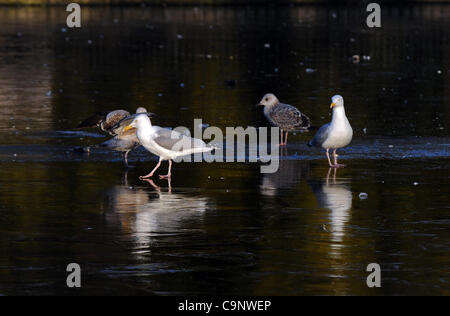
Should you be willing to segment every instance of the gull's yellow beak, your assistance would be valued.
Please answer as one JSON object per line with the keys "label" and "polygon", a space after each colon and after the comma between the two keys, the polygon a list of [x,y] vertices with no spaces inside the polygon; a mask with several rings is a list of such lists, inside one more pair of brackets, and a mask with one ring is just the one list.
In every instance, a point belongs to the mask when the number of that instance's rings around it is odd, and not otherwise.
{"label": "gull's yellow beak", "polygon": [[132,129],[133,129],[133,127],[129,125],[127,126],[123,129],[123,132],[126,132]]}
{"label": "gull's yellow beak", "polygon": [[331,109],[337,104],[333,103],[335,102],[331,103],[330,108]]}

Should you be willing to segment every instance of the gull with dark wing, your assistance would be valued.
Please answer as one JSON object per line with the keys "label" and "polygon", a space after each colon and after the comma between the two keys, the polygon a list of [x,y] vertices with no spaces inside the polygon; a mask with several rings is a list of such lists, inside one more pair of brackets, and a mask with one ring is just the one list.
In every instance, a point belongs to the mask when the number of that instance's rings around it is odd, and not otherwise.
{"label": "gull with dark wing", "polygon": [[196,138],[192,138],[174,130],[164,128],[157,126],[153,126],[148,116],[144,114],[138,114],[128,125],[129,119],[126,118],[124,122],[119,123],[119,127],[124,127],[122,131],[126,132],[132,129],[136,129],[136,135],[141,145],[150,152],[159,157],[159,161],[157,165],[148,175],[140,177],[141,180],[151,178],[156,170],[160,167],[162,161],[167,160],[169,161],[169,167],[168,174],[159,178],[169,179],[171,176],[172,160],[178,157],[199,153],[209,152],[215,149],[214,147],[207,144],[203,141]]}
{"label": "gull with dark wing", "polygon": [[[321,127],[317,132],[315,136],[308,144],[309,147],[318,147],[326,149],[326,154],[330,167],[335,168],[345,167],[345,165],[338,164],[337,153],[336,154],[337,149],[345,147],[351,143],[353,135],[353,130],[346,116],[343,97],[339,95],[332,96],[332,102],[330,107],[333,111],[331,122]],[[330,159],[329,150],[333,148],[333,163]]]}
{"label": "gull with dark wing", "polygon": [[[101,130],[113,136],[118,135],[112,129],[115,125],[126,117],[130,116],[130,112],[121,109],[108,112],[99,112],[81,122],[76,128],[85,128],[100,127]],[[143,110],[146,112],[145,108],[138,108],[137,112]]]}
{"label": "gull with dark wing", "polygon": [[[288,132],[303,132],[308,131],[311,126],[310,120],[307,116],[300,112],[297,108],[293,106],[288,104],[280,103],[274,94],[268,94],[265,95],[257,106],[264,106],[264,114],[271,124],[280,128],[281,132],[281,137],[280,146],[287,145]],[[283,132],[286,132],[284,141],[283,138]]]}
{"label": "gull with dark wing", "polygon": [[140,107],[136,110],[136,114],[132,115],[127,111],[123,110],[116,110],[106,114],[103,113],[99,113],[87,119],[80,124],[77,128],[96,127],[100,127],[101,130],[114,137],[94,147],[104,147],[113,150],[123,152],[125,165],[128,166],[128,153],[136,148],[140,146],[139,140],[137,139],[136,130],[124,130],[124,126],[119,124],[118,122],[131,121],[139,114],[144,114],[150,116],[155,114],[148,112],[144,107]]}

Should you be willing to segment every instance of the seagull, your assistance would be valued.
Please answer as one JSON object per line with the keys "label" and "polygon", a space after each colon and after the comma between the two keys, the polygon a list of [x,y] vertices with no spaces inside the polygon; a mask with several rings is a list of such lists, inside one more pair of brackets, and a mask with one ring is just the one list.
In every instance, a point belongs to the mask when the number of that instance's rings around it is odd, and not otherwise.
{"label": "seagull", "polygon": [[[136,148],[140,146],[139,140],[137,139],[135,130],[129,130],[125,131],[123,126],[118,125],[119,122],[131,120],[135,118],[139,114],[145,114],[152,117],[155,114],[148,112],[144,107],[139,107],[136,111],[136,115],[131,115],[128,111],[122,110],[117,110],[107,113],[98,113],[82,122],[77,128],[92,127],[100,127],[100,129],[114,137],[96,146],[101,147],[105,147],[116,151],[120,151],[124,153],[124,158],[125,166],[128,167],[128,153]],[[87,149],[89,152],[90,148]]]}
{"label": "seagull", "polygon": [[[352,141],[353,131],[345,113],[344,102],[343,97],[339,95],[332,96],[332,102],[330,107],[333,111],[331,122],[321,127],[317,132],[315,136],[308,144],[309,147],[320,147],[326,149],[326,153],[330,168],[336,168],[345,167],[345,165],[338,164],[337,153],[336,154],[337,149],[345,147]],[[329,153],[329,149],[333,149],[333,153],[334,163],[331,162]]]}
{"label": "seagull", "polygon": [[81,122],[76,128],[83,128],[100,127],[101,130],[113,136],[117,135],[110,129],[114,126],[120,121],[131,114],[125,110],[120,109],[116,110],[109,112],[99,112]]}
{"label": "seagull", "polygon": [[167,160],[169,161],[168,175],[160,176],[161,179],[170,179],[171,177],[172,160],[178,157],[197,153],[210,152],[216,148],[199,139],[190,137],[176,131],[157,126],[153,126],[148,116],[144,114],[139,114],[131,121],[131,124],[127,118],[124,122],[118,123],[123,127],[123,131],[126,132],[132,129],[136,129],[136,135],[141,145],[150,152],[159,157],[159,161],[155,168],[147,175],[139,177],[142,181],[152,177],[155,172],[160,166],[162,161]]}
{"label": "seagull", "polygon": [[[117,124],[123,120],[131,115],[128,111],[121,109],[116,110],[109,112],[99,112],[81,122],[76,128],[83,128],[100,127],[101,130],[115,137],[118,133],[115,128],[119,128]],[[136,111],[136,113],[145,113],[148,111],[143,107],[139,107]]]}
{"label": "seagull", "polygon": [[[281,139],[280,146],[287,145],[288,132],[292,132],[296,131],[303,132],[308,131],[311,125],[310,120],[307,116],[302,113],[295,107],[291,105],[287,104],[280,103],[274,94],[269,93],[265,95],[257,106],[264,106],[264,114],[271,124],[280,128],[281,132]],[[284,143],[283,140],[283,131],[287,132],[286,133]]]}

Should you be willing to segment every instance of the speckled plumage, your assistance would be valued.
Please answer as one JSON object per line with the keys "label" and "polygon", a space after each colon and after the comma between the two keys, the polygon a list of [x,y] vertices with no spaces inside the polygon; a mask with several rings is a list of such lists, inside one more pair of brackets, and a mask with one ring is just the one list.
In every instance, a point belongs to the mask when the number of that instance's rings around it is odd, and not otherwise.
{"label": "speckled plumage", "polygon": [[284,131],[290,132],[301,131],[307,131],[311,125],[310,120],[307,116],[302,113],[295,107],[291,105],[282,103],[278,103],[272,106],[264,108],[264,113],[266,117],[272,125],[277,126]]}
{"label": "speckled plumage", "polygon": [[100,126],[103,131],[107,132],[113,136],[118,135],[114,128],[113,127],[122,120],[129,116],[130,116],[130,112],[123,110],[116,110],[111,112],[106,116],[104,121],[102,122]]}
{"label": "speckled plumage", "polygon": [[[139,140],[136,135],[136,129],[132,129],[125,131],[124,130],[125,123],[133,120],[138,114],[145,113],[150,116],[153,113],[148,113],[145,108],[141,107],[137,109],[136,114],[132,115],[127,111],[123,110],[116,110],[106,114],[102,113],[99,113],[87,119],[80,124],[77,128],[90,127],[99,127],[104,131],[114,137],[96,146],[108,148],[112,150],[124,152],[124,160],[126,165],[128,165],[127,156],[129,152],[140,146]],[[126,122],[122,124],[121,122]]]}
{"label": "speckled plumage", "polygon": [[113,136],[118,134],[114,132],[113,128],[116,124],[131,114],[127,111],[123,110],[117,110],[109,112],[99,112],[81,122],[76,128],[85,128],[100,127],[102,131],[106,132]]}
{"label": "speckled plumage", "polygon": [[[282,103],[279,102],[275,95],[269,93],[264,96],[258,105],[264,106],[264,115],[272,125],[279,127],[281,131],[281,138],[280,145],[287,145],[287,137],[289,132],[304,132],[309,130],[311,126],[310,119],[295,107],[291,105]],[[283,132],[287,132],[284,141],[283,139]]]}

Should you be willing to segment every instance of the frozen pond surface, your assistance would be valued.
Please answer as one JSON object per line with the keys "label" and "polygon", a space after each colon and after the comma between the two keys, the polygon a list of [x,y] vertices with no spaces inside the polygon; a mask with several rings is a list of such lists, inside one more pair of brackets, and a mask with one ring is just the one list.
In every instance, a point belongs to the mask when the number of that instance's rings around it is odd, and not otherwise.
{"label": "frozen pond surface", "polygon": [[[356,294],[450,294],[450,135],[449,131],[450,111],[450,6],[387,7],[383,13],[383,27],[377,31],[360,27],[365,19],[364,8],[287,7],[277,8],[171,8],[83,9],[84,23],[80,30],[65,30],[66,11],[60,8],[0,8],[0,294],[74,294],[65,284],[67,263],[78,262],[83,268],[83,288],[75,294],[232,294],[241,295]],[[294,104],[311,117],[315,126],[328,122],[330,96],[342,93],[355,134],[353,144],[340,152],[345,169],[329,170],[323,152],[304,145],[314,134],[290,135],[288,148],[281,152],[280,170],[273,174],[260,174],[259,163],[175,163],[172,183],[162,180],[140,182],[137,177],[150,171],[157,159],[140,149],[130,154],[131,169],[124,170],[120,154],[94,148],[89,155],[74,153],[74,147],[100,143],[107,139],[96,130],[78,131],[74,127],[84,118],[99,111],[123,108],[133,112],[141,105],[156,113],[156,125],[192,128],[195,117],[212,126],[268,126],[261,112],[254,106],[265,92],[273,92],[284,102]],[[382,268],[382,289],[368,289],[365,282],[367,264],[377,262]],[[354,54],[372,57],[355,64],[351,61]]]}

